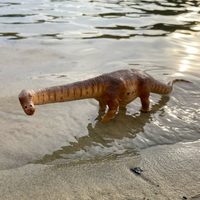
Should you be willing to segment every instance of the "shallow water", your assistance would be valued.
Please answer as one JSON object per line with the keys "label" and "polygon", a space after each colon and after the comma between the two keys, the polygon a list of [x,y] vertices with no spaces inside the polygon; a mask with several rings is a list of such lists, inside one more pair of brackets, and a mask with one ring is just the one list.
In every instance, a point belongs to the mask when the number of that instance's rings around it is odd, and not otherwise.
{"label": "shallow water", "polygon": [[[154,146],[169,144],[195,142],[200,139],[200,72],[199,68],[200,54],[200,14],[199,1],[64,1],[8,1],[0,2],[0,91],[0,153],[0,170],[19,167],[31,163],[49,164],[68,163],[116,159],[140,154],[140,150]],[[96,76],[103,73],[125,68],[135,68],[144,70],[158,80],[167,82],[174,78],[183,78],[194,82],[190,83],[179,82],[174,84],[174,90],[168,95],[163,96],[152,94],[150,98],[152,109],[150,113],[140,113],[140,103],[138,99],[128,105],[127,109],[120,109],[110,124],[101,124],[101,117],[104,113],[98,112],[98,103],[93,99],[37,106],[35,116],[26,116],[20,107],[17,96],[22,89],[36,88],[64,84]]]}

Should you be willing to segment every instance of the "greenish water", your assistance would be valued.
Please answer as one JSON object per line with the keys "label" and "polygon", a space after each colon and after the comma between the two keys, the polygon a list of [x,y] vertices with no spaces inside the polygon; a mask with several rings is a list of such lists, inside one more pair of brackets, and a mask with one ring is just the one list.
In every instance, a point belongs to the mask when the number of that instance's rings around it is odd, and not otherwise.
{"label": "greenish water", "polygon": [[[16,1],[0,1],[0,128],[0,170],[9,169],[25,165],[29,163],[56,164],[103,160],[138,155],[142,149],[165,144],[172,145],[176,143],[192,143],[200,140],[200,71],[199,67],[200,59],[200,1],[139,1],[77,1],[44,1],[40,0]],[[17,97],[21,90],[64,84],[93,77],[103,73],[125,68],[135,68],[144,70],[158,80],[167,82],[175,78],[183,78],[194,82],[190,84],[181,82],[175,84],[173,92],[166,96],[151,94],[152,111],[146,114],[140,112],[140,103],[138,99],[128,105],[127,109],[120,109],[110,124],[100,124],[102,114],[98,110],[98,103],[93,99],[37,106],[35,115],[30,117],[24,114],[19,104]]]}

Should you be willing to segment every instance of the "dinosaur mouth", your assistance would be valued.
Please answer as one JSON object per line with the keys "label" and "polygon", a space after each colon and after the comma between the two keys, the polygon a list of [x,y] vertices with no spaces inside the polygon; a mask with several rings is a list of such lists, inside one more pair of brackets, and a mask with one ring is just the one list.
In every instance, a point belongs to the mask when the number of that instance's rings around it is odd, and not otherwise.
{"label": "dinosaur mouth", "polygon": [[35,111],[35,108],[33,106],[32,108],[26,109],[24,109],[24,112],[28,115],[33,115]]}

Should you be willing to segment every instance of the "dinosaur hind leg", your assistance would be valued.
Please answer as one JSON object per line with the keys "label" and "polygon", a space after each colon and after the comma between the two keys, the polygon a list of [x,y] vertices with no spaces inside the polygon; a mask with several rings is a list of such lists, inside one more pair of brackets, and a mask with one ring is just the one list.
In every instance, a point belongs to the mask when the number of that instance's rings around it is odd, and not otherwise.
{"label": "dinosaur hind leg", "polygon": [[142,112],[146,112],[150,111],[150,106],[149,108],[150,102],[148,98],[141,98],[142,107],[141,110]]}
{"label": "dinosaur hind leg", "polygon": [[150,111],[150,106],[149,108],[150,102],[149,100],[150,92],[148,89],[148,86],[147,86],[143,88],[144,89],[140,91],[142,91],[140,94],[140,98],[142,106],[141,110],[142,112],[146,112]]}
{"label": "dinosaur hind leg", "polygon": [[102,123],[109,123],[111,118],[114,117],[114,116],[118,109],[119,103],[117,99],[112,99],[114,100],[109,100],[108,103],[108,107],[109,107],[108,111],[104,116],[102,120]]}

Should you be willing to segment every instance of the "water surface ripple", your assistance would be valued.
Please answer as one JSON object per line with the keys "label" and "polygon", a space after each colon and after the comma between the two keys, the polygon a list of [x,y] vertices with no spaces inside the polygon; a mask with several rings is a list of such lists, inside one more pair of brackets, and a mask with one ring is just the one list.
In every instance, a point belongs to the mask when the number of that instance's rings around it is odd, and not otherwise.
{"label": "water surface ripple", "polygon": [[187,35],[187,32],[196,32],[200,31],[200,23],[196,15],[198,15],[200,11],[199,7],[200,3],[199,1],[43,1],[39,1],[5,1],[0,3],[0,36],[9,39],[43,38],[66,39],[72,38],[81,39],[107,38],[112,39],[126,39],[138,36],[150,37],[161,36],[166,36],[173,32],[183,32]]}

